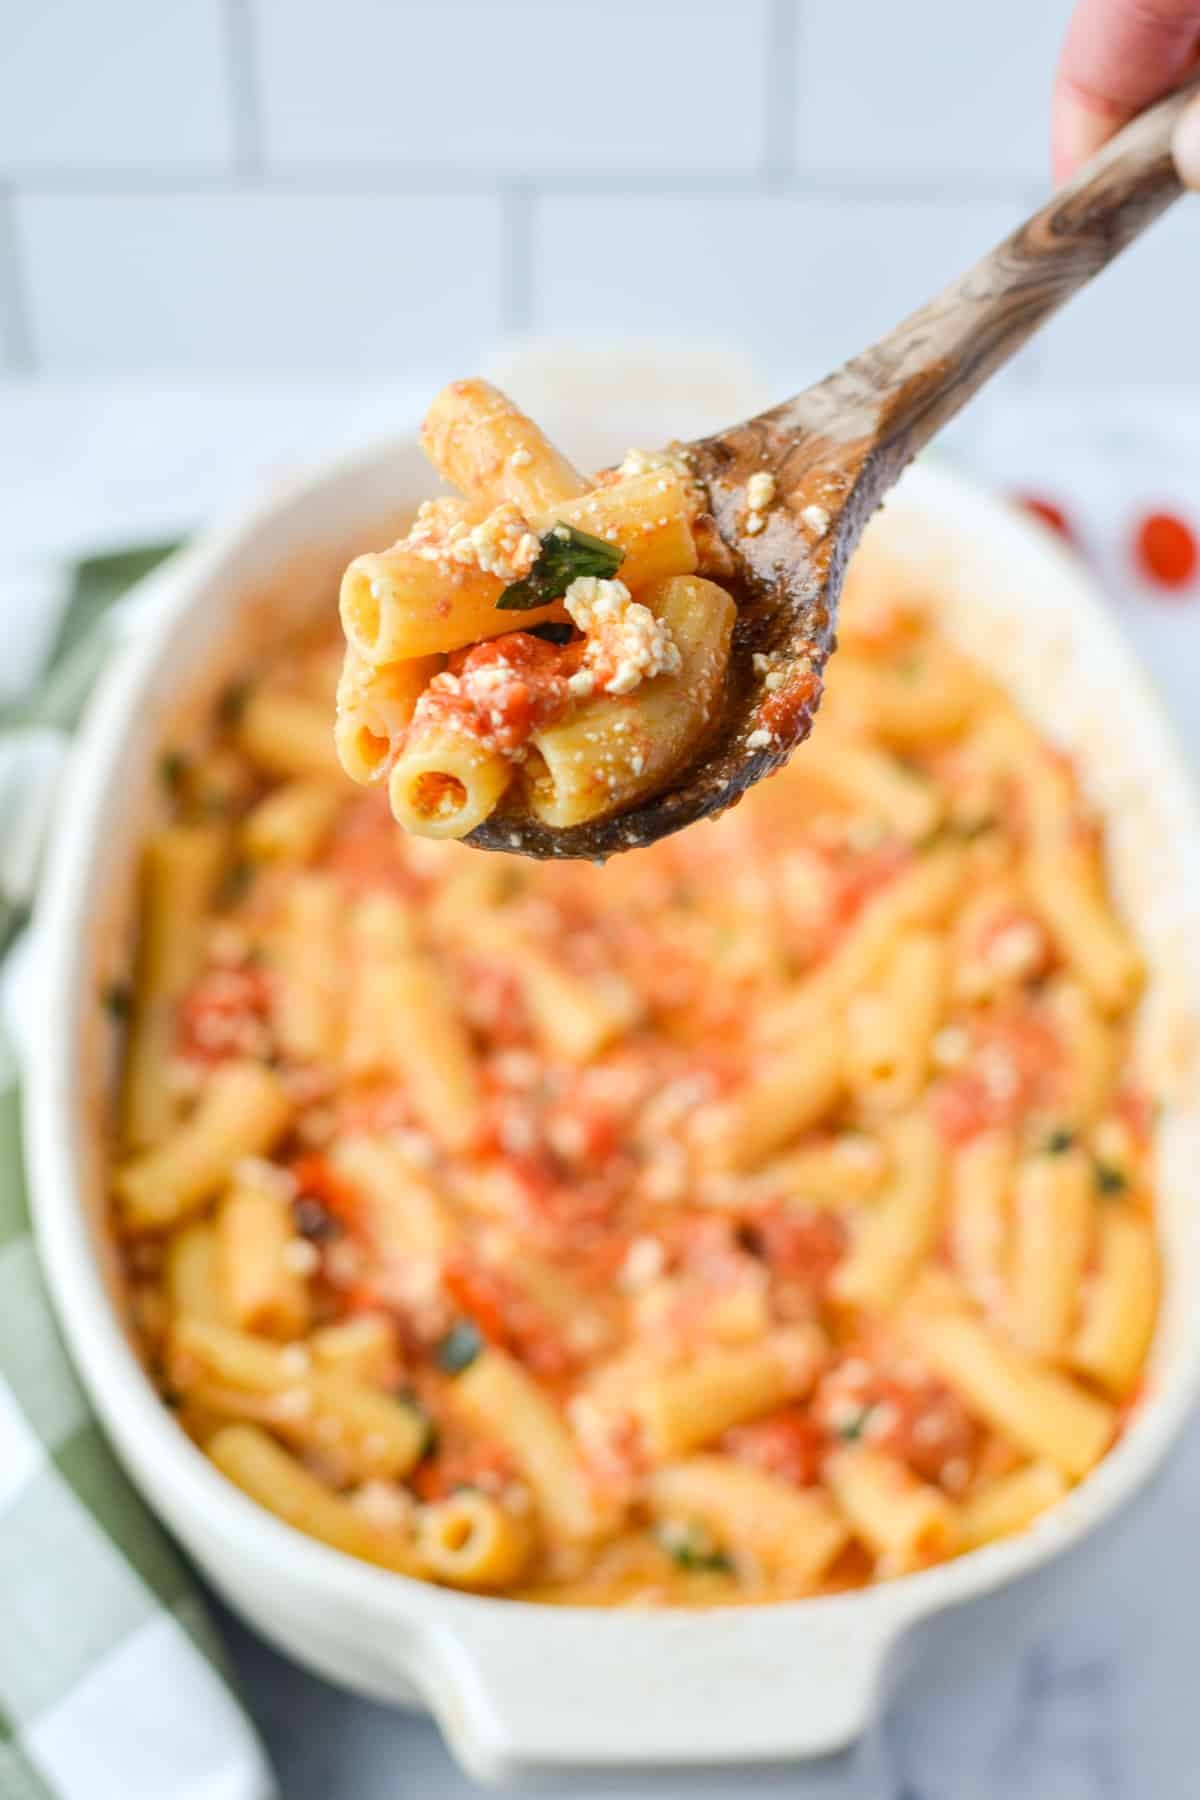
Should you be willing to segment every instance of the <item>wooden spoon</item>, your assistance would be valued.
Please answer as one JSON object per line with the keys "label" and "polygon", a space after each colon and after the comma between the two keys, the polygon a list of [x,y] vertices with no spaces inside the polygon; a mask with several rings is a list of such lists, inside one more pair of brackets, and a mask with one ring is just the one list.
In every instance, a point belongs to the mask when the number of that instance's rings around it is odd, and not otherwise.
{"label": "wooden spoon", "polygon": [[[911,458],[1069,297],[1096,275],[1183,192],[1169,149],[1174,122],[1200,87],[1197,79],[1133,120],[1042,208],[959,279],[875,345],[805,392],[732,428],[684,447],[686,458],[706,490],[719,533],[735,559],[739,606],[726,705],[701,757],[679,773],[674,786],[623,814],[563,830],[550,829],[523,815],[497,814],[469,835],[472,845],[534,856],[600,859],[656,840],[732,804],[754,783],[780,766],[809,732],[820,699],[822,669],[834,646],[836,609],[847,563],[866,523]],[[758,470],[774,476],[775,496],[760,532],[748,532],[747,483]]]}

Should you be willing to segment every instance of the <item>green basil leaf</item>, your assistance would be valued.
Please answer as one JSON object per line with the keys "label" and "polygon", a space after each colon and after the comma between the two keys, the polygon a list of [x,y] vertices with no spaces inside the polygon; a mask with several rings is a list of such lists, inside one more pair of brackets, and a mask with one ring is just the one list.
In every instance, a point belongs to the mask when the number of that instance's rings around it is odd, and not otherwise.
{"label": "green basil leaf", "polygon": [[574,580],[584,577],[613,578],[624,559],[624,551],[617,546],[560,521],[542,536],[540,554],[526,577],[506,587],[496,603],[499,610],[529,610],[549,604],[563,596]]}

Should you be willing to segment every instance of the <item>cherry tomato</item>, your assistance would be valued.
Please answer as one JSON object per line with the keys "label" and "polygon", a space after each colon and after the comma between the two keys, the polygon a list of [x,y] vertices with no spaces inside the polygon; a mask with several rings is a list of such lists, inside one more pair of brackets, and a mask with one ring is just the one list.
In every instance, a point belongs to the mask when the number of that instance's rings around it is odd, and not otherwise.
{"label": "cherry tomato", "polygon": [[1134,542],[1134,558],[1144,575],[1160,586],[1173,589],[1183,588],[1193,581],[1200,563],[1200,554],[1195,533],[1185,521],[1172,513],[1160,512],[1147,515],[1138,525]]}
{"label": "cherry tomato", "polygon": [[1075,534],[1066,514],[1057,503],[1038,495],[1021,493],[1016,496],[1017,503],[1070,543],[1075,541]]}

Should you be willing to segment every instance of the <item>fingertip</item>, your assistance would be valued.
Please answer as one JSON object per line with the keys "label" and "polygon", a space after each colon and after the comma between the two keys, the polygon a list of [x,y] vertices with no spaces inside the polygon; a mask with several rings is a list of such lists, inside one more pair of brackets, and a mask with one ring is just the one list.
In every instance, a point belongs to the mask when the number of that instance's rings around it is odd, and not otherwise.
{"label": "fingertip", "polygon": [[1185,186],[1200,191],[1200,97],[1187,107],[1176,125],[1172,140],[1172,150],[1180,177]]}
{"label": "fingertip", "polygon": [[1080,166],[1099,150],[1117,127],[1117,123],[1109,113],[1097,111],[1070,93],[1059,95],[1054,108],[1052,128],[1052,163],[1055,182],[1060,185],[1076,173]]}

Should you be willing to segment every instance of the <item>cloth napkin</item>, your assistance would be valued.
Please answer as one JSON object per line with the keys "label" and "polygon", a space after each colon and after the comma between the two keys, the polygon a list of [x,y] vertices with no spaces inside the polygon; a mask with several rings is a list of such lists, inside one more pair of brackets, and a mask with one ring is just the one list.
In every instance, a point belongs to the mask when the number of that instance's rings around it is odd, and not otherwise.
{"label": "cloth napkin", "polygon": [[[255,1734],[234,1693],[223,1652],[190,1572],[115,1461],[67,1357],[36,1261],[22,1167],[16,1054],[0,1034],[0,1800],[269,1800],[276,1790]],[[44,779],[77,718],[105,654],[131,613],[116,602],[172,548],[160,546],[82,563],[59,587],[59,623],[23,696],[0,705],[0,956],[17,944],[32,893],[47,802]],[[22,988],[12,982],[7,993],[10,1017]]]}

